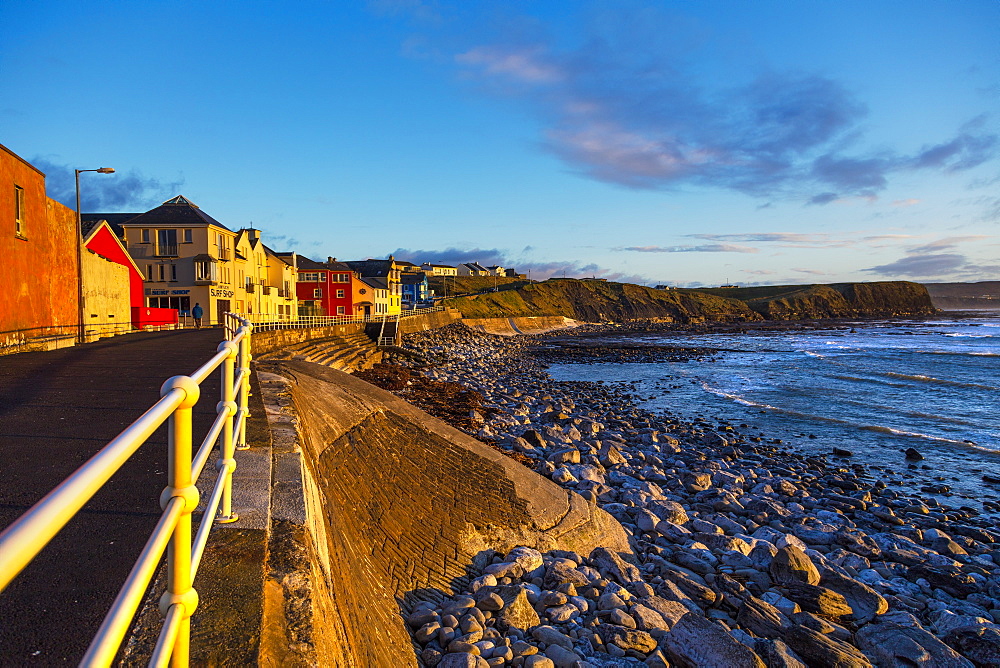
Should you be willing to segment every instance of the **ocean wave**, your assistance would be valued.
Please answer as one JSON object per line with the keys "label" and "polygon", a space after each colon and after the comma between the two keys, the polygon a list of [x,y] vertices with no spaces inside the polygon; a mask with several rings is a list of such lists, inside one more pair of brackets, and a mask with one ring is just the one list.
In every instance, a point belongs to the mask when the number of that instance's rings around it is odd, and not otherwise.
{"label": "ocean wave", "polygon": [[946,333],[942,335],[949,337],[962,338],[996,338],[991,334],[981,334],[959,333]]}
{"label": "ocean wave", "polygon": [[978,423],[971,421],[946,415],[905,410],[896,406],[876,404],[866,401],[842,398],[840,401],[845,404],[857,406],[876,411],[880,411],[886,414],[893,414],[904,417],[915,418],[941,423],[948,423],[963,426],[977,427]]}
{"label": "ocean wave", "polygon": [[1000,388],[988,385],[964,382],[938,378],[920,374],[911,375],[894,372],[883,372],[883,375],[893,378],[897,378],[907,380],[958,387],[962,387],[992,391],[1000,391]]}
{"label": "ocean wave", "polygon": [[913,350],[912,352],[919,354],[942,355],[956,356],[963,357],[967,356],[984,357],[1000,357],[1000,352],[986,351],[965,351],[943,350]]}
{"label": "ocean wave", "polygon": [[842,380],[854,382],[860,382],[884,385],[896,388],[906,388],[910,386],[905,383],[896,383],[877,378],[853,376],[847,375],[832,375],[831,378],[838,380]]}
{"label": "ocean wave", "polygon": [[[991,448],[966,441],[885,426],[860,423],[824,415],[813,414],[754,401],[743,396],[714,387],[702,382],[702,388],[707,391],[718,396],[726,398],[745,406],[768,410],[803,419],[820,422],[832,423],[859,430],[909,438],[925,441],[951,444],[987,452],[1000,453],[1000,449]],[[939,416],[927,415],[928,418],[938,418]]]}
{"label": "ocean wave", "polygon": [[861,430],[907,437],[928,441],[952,444],[988,452],[1000,452],[1000,450],[979,445],[968,441],[903,430],[885,426],[875,425],[856,425],[857,428]]}
{"label": "ocean wave", "polygon": [[721,397],[727,398],[743,405],[751,407],[764,408],[774,410],[784,410],[777,407],[762,403],[755,402],[733,393],[717,388],[712,387],[708,383],[702,382],[701,387],[706,391]]}

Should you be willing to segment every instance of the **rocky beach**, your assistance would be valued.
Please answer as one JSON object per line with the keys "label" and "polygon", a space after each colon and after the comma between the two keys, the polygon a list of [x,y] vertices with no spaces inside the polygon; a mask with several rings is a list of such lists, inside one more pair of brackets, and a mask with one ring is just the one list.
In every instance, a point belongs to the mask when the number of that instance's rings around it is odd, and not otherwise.
{"label": "rocky beach", "polygon": [[[405,337],[406,354],[391,361],[421,380],[404,380],[389,388],[405,399],[425,382],[464,386],[465,410],[450,422],[610,512],[630,534],[633,555],[598,548],[589,554],[516,548],[472,575],[465,590],[415,604],[406,617],[420,661],[426,666],[719,666],[996,666],[1000,657],[1000,533],[973,506],[887,482],[890,472],[854,461],[846,447],[823,456],[798,453],[776,440],[749,433],[746,425],[666,417],[642,410],[628,383],[555,382],[544,372],[548,337],[498,337],[455,325]],[[585,359],[699,359],[712,351],[667,349],[633,353],[628,346],[568,354]],[[900,453],[897,470],[913,464]]]}

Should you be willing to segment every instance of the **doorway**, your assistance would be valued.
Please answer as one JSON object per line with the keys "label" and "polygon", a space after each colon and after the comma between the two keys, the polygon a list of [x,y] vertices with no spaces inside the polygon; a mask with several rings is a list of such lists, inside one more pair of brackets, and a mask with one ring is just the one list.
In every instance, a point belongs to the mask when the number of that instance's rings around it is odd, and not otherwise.
{"label": "doorway", "polygon": [[217,300],[217,324],[225,324],[224,314],[230,311],[230,300]]}

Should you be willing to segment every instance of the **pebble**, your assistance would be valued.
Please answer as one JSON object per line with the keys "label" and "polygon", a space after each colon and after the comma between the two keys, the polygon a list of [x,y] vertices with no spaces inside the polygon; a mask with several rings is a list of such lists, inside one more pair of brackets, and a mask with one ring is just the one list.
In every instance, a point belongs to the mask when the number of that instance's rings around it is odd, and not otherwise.
{"label": "pebble", "polygon": [[[498,337],[456,325],[404,336],[404,345],[431,364],[422,372],[434,379],[461,383],[485,396],[473,436],[483,434],[558,484],[584,495],[616,517],[632,536],[634,555],[620,555],[599,547],[588,555],[519,547],[496,558],[463,590],[437,604],[423,603],[405,618],[426,665],[555,667],[559,666],[774,665],[868,665],[885,663],[894,651],[905,662],[921,652],[956,665],[981,665],[1000,648],[1000,544],[992,524],[970,507],[946,505],[932,494],[948,495],[947,485],[904,486],[908,473],[853,463],[851,450],[833,447],[831,454],[806,456],[749,427],[647,413],[636,405],[635,386],[626,382],[554,382],[545,373],[544,362],[708,360],[712,351],[665,348],[637,353],[634,347],[564,345],[574,334],[560,331],[561,347],[547,342],[555,335]],[[419,368],[419,363],[400,357],[394,362]],[[915,451],[904,453],[912,463],[924,457]],[[600,326],[584,325],[576,333],[600,330]]]}

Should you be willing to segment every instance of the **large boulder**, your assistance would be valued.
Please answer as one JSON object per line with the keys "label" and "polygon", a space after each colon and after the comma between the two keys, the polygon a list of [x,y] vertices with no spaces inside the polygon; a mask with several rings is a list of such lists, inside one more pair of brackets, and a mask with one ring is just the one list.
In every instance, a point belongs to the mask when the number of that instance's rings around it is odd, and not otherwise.
{"label": "large boulder", "polygon": [[660,645],[672,663],[682,668],[765,668],[764,662],[753,650],[739,642],[720,625],[696,614],[688,613],[675,623],[668,633],[663,635]]}
{"label": "large boulder", "polygon": [[899,666],[929,668],[972,668],[974,664],[926,630],[913,615],[903,612],[893,612],[881,616],[876,621],[861,628],[855,635],[857,646],[881,666]]}
{"label": "large boulder", "polygon": [[943,641],[979,666],[1000,666],[1000,627],[991,623],[981,623],[951,629],[942,637]]}
{"label": "large boulder", "polygon": [[802,582],[811,585],[818,585],[820,581],[820,574],[817,568],[803,550],[794,545],[788,545],[779,549],[771,561],[769,568],[769,572],[776,582],[783,583],[794,581]]}

